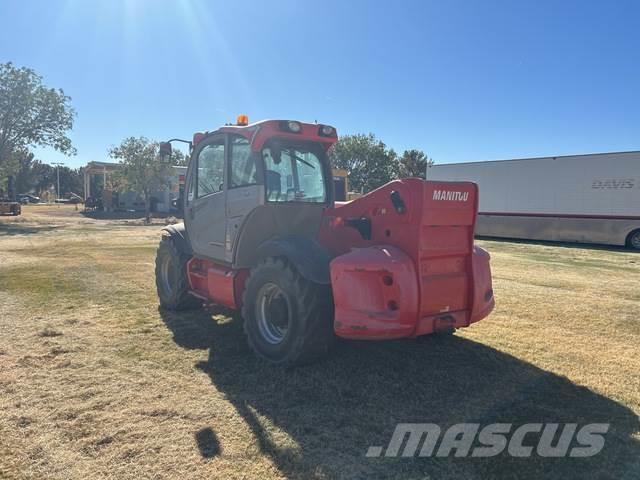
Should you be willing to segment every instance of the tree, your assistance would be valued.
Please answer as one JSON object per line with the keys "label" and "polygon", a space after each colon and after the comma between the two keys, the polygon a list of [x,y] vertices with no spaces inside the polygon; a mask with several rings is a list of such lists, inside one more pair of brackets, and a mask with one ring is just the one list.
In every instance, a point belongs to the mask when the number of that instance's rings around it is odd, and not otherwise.
{"label": "tree", "polygon": [[84,187],[83,184],[83,168],[73,169],[66,166],[58,166],[60,167],[46,165],[51,168],[45,180],[46,184],[41,187],[45,188],[49,185],[53,185],[57,187],[57,176],[59,173],[60,185],[60,190],[59,195],[67,198],[71,192],[82,197]]}
{"label": "tree", "polygon": [[33,153],[26,151],[13,152],[12,158],[7,163],[11,164],[12,166],[11,170],[15,177],[15,188],[18,193],[31,193],[36,183],[36,173],[37,169],[35,168],[37,160],[35,160]]}
{"label": "tree", "polygon": [[171,173],[171,164],[160,161],[159,156],[159,144],[151,141],[144,137],[129,137],[118,146],[112,148],[109,152],[110,157],[118,160],[121,166],[119,182],[122,187],[138,193],[145,200],[145,214],[147,223],[150,219],[150,201],[151,193],[167,187]]}
{"label": "tree", "polygon": [[181,151],[177,149],[173,149],[172,151],[171,158],[171,164],[177,166],[187,166],[188,164],[188,157]]}
{"label": "tree", "polygon": [[[17,177],[22,166],[22,162],[26,159],[30,160],[34,156],[25,149],[19,149],[21,150],[16,150],[5,155],[5,161],[0,164],[0,187],[6,187],[7,177],[11,175],[17,182]],[[20,188],[16,182],[16,190],[20,193]]]}
{"label": "tree", "polygon": [[71,142],[66,133],[72,129],[75,112],[70,105],[71,99],[60,89],[49,88],[42,84],[42,78],[32,70],[24,67],[18,68],[10,63],[0,64],[0,168],[15,151],[25,150],[30,146],[50,146],[65,154],[76,154]]}
{"label": "tree", "polygon": [[350,185],[353,190],[365,193],[378,187],[397,177],[399,166],[397,156],[393,149],[389,149],[382,141],[377,140],[375,136],[371,134],[363,134],[347,135],[340,138],[330,151],[330,159],[334,167],[347,170]]}
{"label": "tree", "polygon": [[60,196],[68,196],[71,192],[81,196],[83,189],[83,168],[74,169],[64,166],[58,167],[42,163],[40,160],[34,158],[34,154],[28,151],[18,151],[13,153],[10,163],[13,167],[10,173],[14,175],[16,192],[21,193],[34,193],[37,195],[43,191],[48,190],[52,187],[57,188],[57,180],[59,172],[60,184]]}
{"label": "tree", "polygon": [[413,177],[426,178],[426,171],[427,167],[433,164],[433,160],[431,159],[421,150],[412,149],[410,150],[405,150],[399,161],[399,173],[401,178]]}

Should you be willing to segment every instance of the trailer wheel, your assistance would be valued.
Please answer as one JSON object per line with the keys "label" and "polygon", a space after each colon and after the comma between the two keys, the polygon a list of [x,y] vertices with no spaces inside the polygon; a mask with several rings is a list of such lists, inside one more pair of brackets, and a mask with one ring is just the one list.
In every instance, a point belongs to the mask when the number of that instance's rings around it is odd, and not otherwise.
{"label": "trailer wheel", "polygon": [[630,233],[627,239],[627,245],[631,248],[635,250],[640,250],[640,229],[639,229]]}
{"label": "trailer wheel", "polygon": [[329,285],[316,284],[302,277],[289,262],[282,258],[269,257],[252,269],[244,290],[242,312],[244,319],[244,328],[250,346],[258,356],[273,364],[287,366],[308,363],[318,358],[326,353],[333,338],[332,323],[333,304]]}
{"label": "trailer wheel", "polygon": [[201,301],[189,294],[189,285],[186,270],[186,264],[190,257],[180,253],[170,236],[163,236],[158,247],[155,266],[156,286],[160,304],[164,308],[171,310],[183,310],[195,308],[201,306]]}

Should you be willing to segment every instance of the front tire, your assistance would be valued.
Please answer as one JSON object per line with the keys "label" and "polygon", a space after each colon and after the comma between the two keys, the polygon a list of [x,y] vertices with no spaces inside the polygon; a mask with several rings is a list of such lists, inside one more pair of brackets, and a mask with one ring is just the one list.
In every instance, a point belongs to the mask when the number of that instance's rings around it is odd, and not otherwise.
{"label": "front tire", "polygon": [[244,319],[244,327],[250,347],[260,357],[273,364],[287,366],[308,363],[326,354],[333,338],[332,323],[333,304],[329,285],[316,284],[302,277],[290,263],[283,258],[268,258],[252,269],[244,290],[242,312]]}
{"label": "front tire", "polygon": [[160,304],[163,308],[174,311],[192,309],[201,306],[201,301],[189,294],[189,285],[187,277],[187,263],[190,257],[181,253],[177,248],[170,236],[164,235],[160,242],[157,252],[155,267],[156,286]]}

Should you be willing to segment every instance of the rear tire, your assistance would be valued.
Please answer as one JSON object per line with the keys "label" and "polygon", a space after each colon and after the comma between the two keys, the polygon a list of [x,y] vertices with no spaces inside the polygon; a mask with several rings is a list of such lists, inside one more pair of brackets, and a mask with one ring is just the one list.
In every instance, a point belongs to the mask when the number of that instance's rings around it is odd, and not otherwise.
{"label": "rear tire", "polygon": [[436,331],[435,331],[431,334],[436,337],[449,337],[455,334],[456,330],[456,328],[452,327],[449,328]]}
{"label": "rear tire", "polygon": [[640,250],[640,229],[639,229],[630,233],[627,240],[627,245],[634,250]]}
{"label": "rear tire", "polygon": [[156,286],[160,304],[163,308],[176,311],[197,308],[203,304],[200,300],[189,294],[189,283],[187,277],[187,263],[191,256],[180,253],[170,236],[163,236],[160,242],[157,252],[155,267]]}
{"label": "rear tire", "polygon": [[317,284],[303,278],[288,261],[281,257],[271,258],[266,259],[251,270],[243,295],[242,313],[244,320],[244,327],[250,347],[260,357],[273,364],[284,366],[289,366],[308,363],[326,354],[333,338],[333,308],[330,286]]}

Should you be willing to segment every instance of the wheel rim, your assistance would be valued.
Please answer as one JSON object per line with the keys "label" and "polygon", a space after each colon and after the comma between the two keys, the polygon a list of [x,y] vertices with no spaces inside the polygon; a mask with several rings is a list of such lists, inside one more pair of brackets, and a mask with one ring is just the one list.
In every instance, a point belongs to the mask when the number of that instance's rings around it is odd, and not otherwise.
{"label": "wheel rim", "polygon": [[273,283],[267,283],[261,287],[258,293],[256,307],[256,316],[258,328],[261,335],[269,344],[276,345],[281,343],[285,338],[289,330],[291,317],[291,309],[287,298],[282,289],[277,285]]}
{"label": "wheel rim", "polygon": [[160,272],[161,282],[161,287],[163,291],[164,295],[168,297],[172,295],[173,291],[173,285],[171,279],[174,277],[172,276],[173,270],[173,262],[171,256],[165,256],[161,264]]}
{"label": "wheel rim", "polygon": [[631,246],[635,249],[640,249],[640,232],[637,232],[632,236],[630,240]]}

